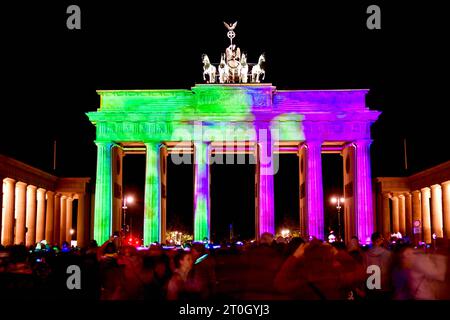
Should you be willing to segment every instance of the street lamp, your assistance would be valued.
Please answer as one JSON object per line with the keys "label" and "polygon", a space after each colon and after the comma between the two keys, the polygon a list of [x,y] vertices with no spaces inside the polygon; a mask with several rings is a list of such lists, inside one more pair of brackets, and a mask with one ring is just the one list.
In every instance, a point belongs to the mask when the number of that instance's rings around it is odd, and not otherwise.
{"label": "street lamp", "polygon": [[123,208],[122,206],[123,212],[123,228],[124,234],[126,231],[126,225],[127,227],[126,220],[126,211],[128,207],[127,206],[128,204],[132,204],[134,202],[134,198],[131,196],[125,196],[123,202]]}
{"label": "street lamp", "polygon": [[343,197],[335,197],[335,196],[331,198],[331,202],[332,204],[336,204],[336,206],[338,217],[338,238],[340,242],[341,240],[341,231],[340,214],[341,204],[343,204],[345,200]]}

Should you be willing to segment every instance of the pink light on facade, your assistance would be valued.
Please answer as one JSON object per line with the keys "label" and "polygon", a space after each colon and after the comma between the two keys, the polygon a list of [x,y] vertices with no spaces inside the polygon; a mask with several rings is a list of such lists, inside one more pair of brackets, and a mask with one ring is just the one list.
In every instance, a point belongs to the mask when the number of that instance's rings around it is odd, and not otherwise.
{"label": "pink light on facade", "polygon": [[359,140],[355,143],[356,153],[356,160],[355,158],[356,166],[355,170],[356,190],[356,206],[355,211],[357,233],[360,241],[362,242],[371,237],[371,235],[374,231],[374,220],[372,198],[372,187],[370,161],[370,148],[371,140]]}

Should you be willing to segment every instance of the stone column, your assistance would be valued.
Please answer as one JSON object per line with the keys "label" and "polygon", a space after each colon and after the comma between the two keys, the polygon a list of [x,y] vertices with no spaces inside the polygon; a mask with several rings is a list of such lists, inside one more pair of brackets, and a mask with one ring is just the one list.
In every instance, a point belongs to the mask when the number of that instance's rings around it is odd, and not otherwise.
{"label": "stone column", "polygon": [[406,223],[406,235],[412,237],[413,233],[412,220],[413,222],[412,215],[412,198],[411,193],[407,192],[405,196],[405,203]]}
{"label": "stone column", "polygon": [[345,146],[342,150],[341,154],[343,158],[343,180],[344,200],[345,198],[344,207],[344,226],[345,242],[348,243],[351,241],[352,237],[357,236],[356,203],[356,148],[355,144],[351,143]]}
{"label": "stone column", "polygon": [[161,194],[160,185],[160,143],[158,142],[145,142],[146,150],[146,161],[145,184],[144,220],[144,244],[149,245],[154,242],[160,242],[161,229],[160,218],[160,192]]}
{"label": "stone column", "polygon": [[399,232],[400,228],[400,224],[399,207],[399,199],[397,195],[393,195],[391,199],[392,199],[392,209],[393,231],[395,233]]}
{"label": "stone column", "polygon": [[100,245],[107,241],[111,235],[112,219],[112,152],[113,142],[96,141],[97,149],[97,171],[96,176],[95,199],[94,228],[94,238],[98,243]]}
{"label": "stone column", "polygon": [[1,244],[5,246],[14,244],[14,210],[15,202],[14,204],[15,190],[15,180],[10,178],[5,178],[3,181],[3,185],[2,187],[3,191],[2,208],[2,223]]}
{"label": "stone column", "polygon": [[442,187],[443,207],[443,222],[444,236],[448,239],[450,239],[450,181],[445,181],[447,182],[441,183]]}
{"label": "stone column", "polygon": [[402,194],[401,193],[398,197],[399,201],[399,230],[403,237],[406,233],[406,209],[405,196]]}
{"label": "stone column", "polygon": [[306,164],[307,152],[305,144],[301,143],[299,146],[298,154],[299,158],[299,211],[300,233],[300,237],[307,237],[308,232],[307,231],[307,209],[306,186]]}
{"label": "stone column", "polygon": [[370,148],[371,140],[358,140],[356,143],[356,168],[355,173],[356,179],[356,211],[357,231],[360,241],[364,243],[370,242],[370,238],[374,230],[374,220],[373,207],[371,170],[370,159]]}
{"label": "stone column", "polygon": [[209,143],[205,142],[195,142],[194,147],[194,241],[203,241],[205,238],[210,239],[210,178]]}
{"label": "stone column", "polygon": [[45,208],[46,207],[45,198],[46,190],[40,187],[37,191],[37,210],[36,231],[36,242],[39,242],[45,239]]}
{"label": "stone column", "polygon": [[70,232],[72,229],[73,209],[73,198],[71,197],[67,197],[66,202],[66,240],[69,244],[69,246],[72,239],[72,236]]}
{"label": "stone column", "polygon": [[429,201],[431,196],[430,189],[431,188],[426,187],[421,189],[421,196],[422,216],[423,234],[423,238],[426,243],[431,243],[431,224],[430,209],[430,205]]}
{"label": "stone column", "polygon": [[418,190],[416,190],[412,192],[412,197],[413,217],[413,222],[418,220],[420,221],[422,220],[421,205],[421,192]]}
{"label": "stone column", "polygon": [[415,233],[414,235],[415,243],[416,243],[421,240],[422,240],[423,230],[422,216],[421,201],[421,192],[418,190],[416,190],[412,192],[412,213],[413,227],[416,220],[420,222],[420,226],[418,230],[416,230],[421,232],[419,233]]}
{"label": "stone column", "polygon": [[324,222],[323,199],[322,167],[321,152],[321,141],[307,141],[306,145],[307,149],[306,182],[306,186],[308,226],[308,232],[310,236],[314,236],[320,239],[324,240]]}
{"label": "stone column", "polygon": [[36,193],[37,187],[32,185],[27,185],[27,194],[26,217],[26,226],[27,230],[26,237],[26,246],[30,246],[36,244],[36,204],[37,206],[36,197]]}
{"label": "stone column", "polygon": [[47,200],[46,205],[46,221],[45,234],[45,238],[49,244],[54,242],[54,192],[51,191],[47,191],[46,196]]}
{"label": "stone column", "polygon": [[383,212],[382,221],[383,231],[382,229],[383,235],[389,234],[391,233],[390,222],[390,194],[388,193],[383,193]]}
{"label": "stone column", "polygon": [[60,245],[61,225],[61,210],[60,212],[61,204],[61,195],[59,194],[55,194],[54,199],[54,219],[53,228],[54,232],[53,239],[53,243],[59,243]]}
{"label": "stone column", "polygon": [[111,233],[122,230],[123,224],[122,220],[123,218],[123,203],[125,195],[123,193],[123,169],[122,171],[123,163],[123,151],[121,147],[116,145],[112,147],[112,155],[111,157],[113,166],[111,167],[112,171],[112,204],[111,227]]}
{"label": "stone column", "polygon": [[26,190],[27,184],[19,181],[15,185],[15,214],[16,218],[15,233],[15,244],[25,244],[25,238],[26,224],[25,226],[26,218]]}
{"label": "stone column", "polygon": [[[67,210],[67,196],[63,195],[60,198],[60,239],[59,241],[61,246],[64,241],[66,241],[66,230]],[[100,243],[99,246],[101,245]]]}
{"label": "stone column", "polygon": [[76,232],[77,240],[77,246],[80,247],[84,247],[87,245],[86,242],[86,230],[85,230],[87,219],[86,220],[85,203],[85,195],[84,193],[82,194],[78,194],[77,196],[78,200],[77,215],[77,228]]}
{"label": "stone column", "polygon": [[432,205],[431,209],[432,209],[431,215],[432,223],[432,233],[436,234],[437,238],[443,238],[443,223],[442,200],[442,190],[440,184],[436,184],[431,186],[431,197]]}
{"label": "stone column", "polygon": [[166,234],[167,216],[167,164],[168,152],[166,146],[162,146],[160,149],[160,157],[161,191],[161,239],[160,237],[162,243],[166,243],[167,238]]}

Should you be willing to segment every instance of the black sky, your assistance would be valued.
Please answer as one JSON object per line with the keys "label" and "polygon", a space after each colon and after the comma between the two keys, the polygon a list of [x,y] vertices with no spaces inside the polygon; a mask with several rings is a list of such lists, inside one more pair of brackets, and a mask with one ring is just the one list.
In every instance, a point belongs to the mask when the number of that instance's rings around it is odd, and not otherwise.
{"label": "black sky", "polygon": [[[32,3],[18,2],[2,6],[2,100],[0,152],[51,172],[53,141],[58,140],[58,163],[56,174],[63,176],[95,176],[95,130],[83,113],[97,109],[99,102],[95,89],[190,88],[201,80],[201,54],[207,53],[216,61],[228,42],[222,21],[238,21],[235,41],[241,49],[247,52],[250,60],[256,61],[260,53],[266,52],[268,81],[281,89],[366,88],[371,90],[367,100],[369,107],[383,112],[377,123],[373,125],[372,168],[374,176],[397,176],[408,175],[450,159],[447,112],[448,106],[448,28],[441,2],[416,4],[409,1],[344,1],[246,2],[211,2],[177,4],[171,1],[157,4],[153,1],[41,1]],[[66,29],[66,7],[71,4],[79,4],[82,14],[82,29],[78,31]],[[382,30],[366,29],[366,7],[371,4],[379,4],[382,12]],[[409,167],[407,172],[403,166],[403,138],[407,138]]]}

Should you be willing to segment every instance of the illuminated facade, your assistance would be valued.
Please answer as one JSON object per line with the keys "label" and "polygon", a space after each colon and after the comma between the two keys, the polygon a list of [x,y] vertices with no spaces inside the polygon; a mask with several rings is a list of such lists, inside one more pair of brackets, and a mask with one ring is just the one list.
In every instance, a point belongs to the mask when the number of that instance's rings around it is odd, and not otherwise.
{"label": "illuminated facade", "polygon": [[[60,178],[11,158],[0,155],[0,181],[2,181],[2,191],[0,199],[2,207],[0,235],[2,245],[24,244],[30,246],[45,240],[50,244],[66,241],[70,244],[72,239],[77,241],[78,246],[83,247],[87,245],[90,237],[90,199],[89,184],[90,178]],[[76,225],[72,223],[76,214]],[[71,229],[75,234],[71,235]]]}
{"label": "illuminated facade", "polygon": [[400,232],[403,236],[407,236],[416,241],[423,241],[427,243],[431,243],[433,239],[433,234],[438,238],[450,238],[450,160],[439,165],[407,177],[380,177],[376,179],[377,187],[377,204],[378,230],[380,230],[387,236],[391,234]]}
{"label": "illuminated facade", "polygon": [[381,112],[369,110],[364,100],[368,90],[278,90],[270,84],[199,84],[189,90],[98,90],[101,100],[99,110],[87,114],[90,120],[96,127],[96,142],[98,149],[95,199],[94,238],[100,243],[108,239],[114,230],[120,230],[122,198],[122,158],[126,153],[146,152],[144,232],[144,245],[165,239],[166,182],[167,154],[176,154],[180,160],[185,160],[182,155],[194,154],[194,240],[201,240],[210,237],[210,182],[209,165],[225,153],[252,154],[256,162],[255,183],[255,235],[275,231],[274,192],[274,175],[277,170],[277,155],[281,153],[293,153],[299,156],[300,212],[300,228],[303,235],[324,238],[324,221],[321,153],[339,153],[343,155],[345,211],[344,216],[346,240],[355,234],[364,243],[374,230],[375,218],[373,210],[370,162],[371,125],[378,117]]}

